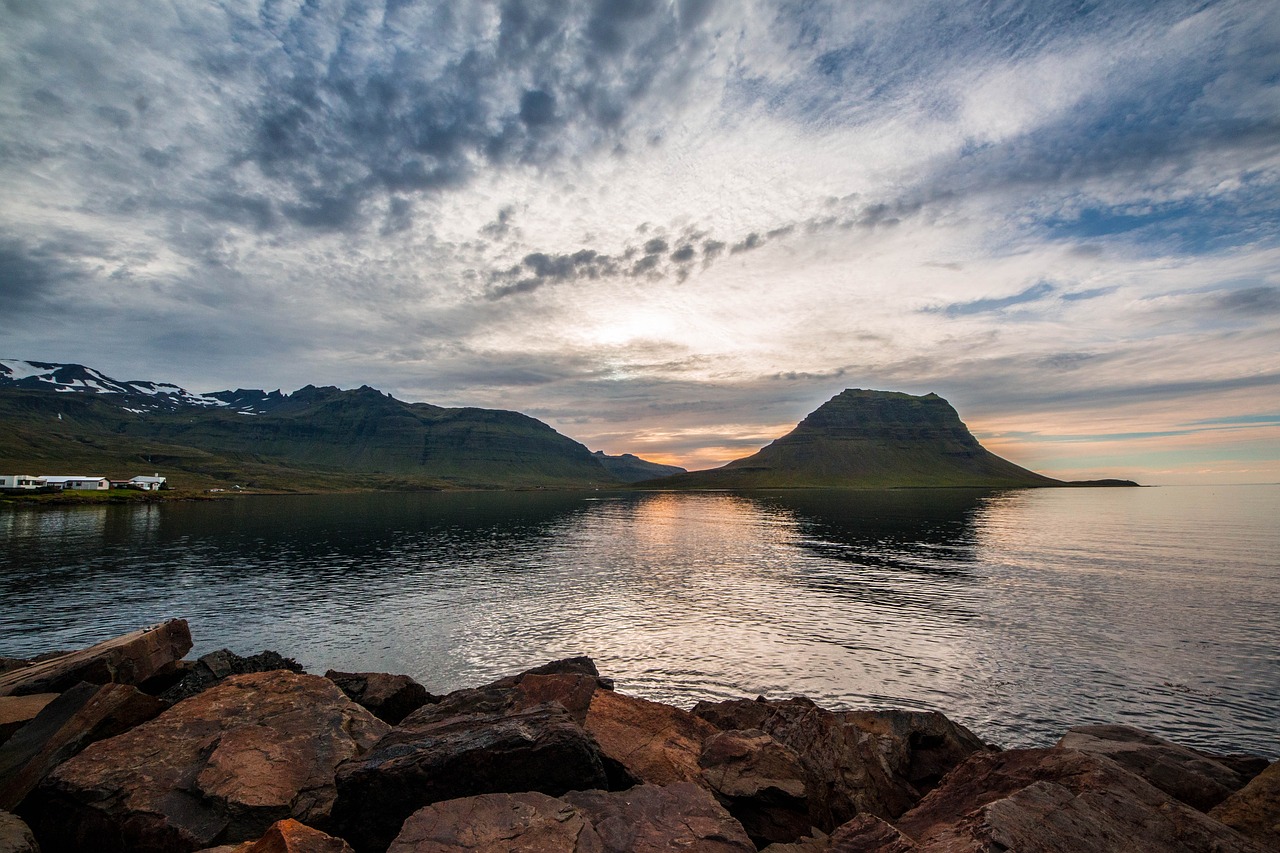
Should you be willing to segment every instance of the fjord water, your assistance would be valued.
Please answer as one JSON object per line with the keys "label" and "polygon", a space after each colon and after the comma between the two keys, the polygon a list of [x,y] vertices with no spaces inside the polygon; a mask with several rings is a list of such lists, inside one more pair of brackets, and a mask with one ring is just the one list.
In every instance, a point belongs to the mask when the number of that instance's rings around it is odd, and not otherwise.
{"label": "fjord water", "polygon": [[298,658],[307,668],[407,672],[438,694],[571,654],[588,654],[628,692],[685,706],[704,698],[807,695],[826,707],[934,707],[1000,745],[1049,745],[1071,724],[1123,721],[1201,748],[1280,755],[1280,486],[1238,486],[1131,489],[804,491],[749,493],[455,493],[258,497],[211,503],[0,511],[0,655],[20,656],[79,646],[175,615],[189,618],[199,654],[225,646],[245,655],[269,647]]}

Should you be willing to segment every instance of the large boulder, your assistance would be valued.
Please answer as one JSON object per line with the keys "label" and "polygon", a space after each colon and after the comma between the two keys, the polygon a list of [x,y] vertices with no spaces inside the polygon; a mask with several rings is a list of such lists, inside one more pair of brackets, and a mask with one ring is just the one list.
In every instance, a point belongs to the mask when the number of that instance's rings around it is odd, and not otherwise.
{"label": "large boulder", "polygon": [[1273,763],[1254,778],[1244,787],[1213,808],[1209,813],[1212,817],[1250,837],[1273,850],[1280,850],[1280,761]]}
{"label": "large boulder", "polygon": [[666,705],[602,690],[593,693],[586,718],[586,728],[599,744],[602,753],[610,763],[621,768],[634,781],[664,786],[677,782],[702,782],[702,772],[699,762],[705,740],[718,732],[717,727],[685,711]]}
{"label": "large boulder", "polygon": [[0,853],[40,853],[40,849],[28,826],[17,816],[5,811],[0,811]]}
{"label": "large boulder", "polygon": [[760,730],[735,730],[717,733],[706,739],[699,761],[704,779],[718,799],[743,826],[753,841],[760,846],[776,842],[793,842],[812,832],[806,775],[798,756],[791,750]]}
{"label": "large boulder", "polygon": [[43,708],[31,722],[0,747],[0,808],[15,809],[34,788],[56,767],[92,743],[121,734],[155,717],[167,707],[165,703],[128,685],[110,683],[102,685],[81,683],[59,696]]}
{"label": "large boulder", "polygon": [[1058,747],[1107,757],[1140,776],[1156,787],[1196,809],[1206,812],[1244,786],[1248,780],[1235,770],[1199,752],[1168,741],[1132,726],[1111,724],[1072,727],[1058,743]]}
{"label": "large boulder", "polygon": [[56,693],[40,693],[20,696],[8,696],[0,697],[0,745],[7,741],[11,736],[33,719],[42,709],[60,695]]}
{"label": "large boulder", "polygon": [[167,702],[173,704],[198,694],[231,676],[278,670],[287,670],[298,674],[305,671],[297,661],[268,650],[244,658],[224,648],[204,655],[184,668],[181,678],[166,686],[158,695]]}
{"label": "large boulder", "polygon": [[641,785],[622,792],[579,791],[566,794],[563,799],[584,814],[599,837],[603,853],[661,853],[677,850],[687,853],[755,853],[755,846],[737,821],[733,819],[705,788],[690,782],[682,782],[665,786]]}
{"label": "large boulder", "polygon": [[397,725],[412,712],[431,702],[438,702],[441,698],[430,695],[424,687],[408,676],[367,672],[353,673],[328,670],[324,676],[335,683],[347,696],[382,720],[392,725]]}
{"label": "large boulder", "polygon": [[830,853],[985,853],[992,850],[1038,851],[1042,853],[1131,853],[1263,853],[1263,848],[1226,826],[1180,802],[1109,759],[1072,750],[1056,748],[1013,750],[997,753],[974,753],[918,805],[895,822],[896,834],[887,833],[864,817],[833,835]]}
{"label": "large boulder", "polygon": [[694,714],[725,730],[759,729],[794,751],[806,773],[812,824],[827,833],[864,811],[891,820],[915,805],[929,785],[966,755],[987,748],[972,733],[935,713],[905,712],[835,712],[820,708],[808,699],[769,700],[759,699],[697,704]]}
{"label": "large boulder", "polygon": [[278,671],[234,676],[122,735],[95,743],[57,768],[28,798],[24,811],[48,853],[91,849],[103,853],[182,853],[220,844],[257,839],[277,820],[292,817],[310,824],[327,820],[335,798],[334,773],[339,763],[363,753],[388,731],[388,726],[351,701],[327,678]]}
{"label": "large boulder", "polygon": [[580,810],[561,799],[535,792],[487,794],[438,802],[420,809],[406,820],[387,853],[512,853],[517,850],[532,853],[602,853],[603,847],[594,829]]}
{"label": "large boulder", "polygon": [[358,851],[383,851],[398,833],[404,820],[420,808],[438,801],[481,794],[535,791],[556,796],[571,790],[605,787],[607,780],[596,743],[560,703],[550,702],[525,707],[511,704],[512,696],[496,689],[488,694],[476,692],[467,703],[458,698],[420,709],[380,740],[366,755],[345,762],[337,772],[338,797],[333,818],[339,834],[348,839]]}
{"label": "large boulder", "polygon": [[275,822],[260,839],[236,845],[223,845],[216,848],[209,848],[199,853],[353,853],[352,848],[344,841],[301,823],[291,818]]}
{"label": "large boulder", "polygon": [[193,647],[187,620],[175,619],[102,642],[85,649],[54,655],[0,675],[0,696],[61,692],[82,681],[100,684],[111,682],[138,685],[173,666]]}

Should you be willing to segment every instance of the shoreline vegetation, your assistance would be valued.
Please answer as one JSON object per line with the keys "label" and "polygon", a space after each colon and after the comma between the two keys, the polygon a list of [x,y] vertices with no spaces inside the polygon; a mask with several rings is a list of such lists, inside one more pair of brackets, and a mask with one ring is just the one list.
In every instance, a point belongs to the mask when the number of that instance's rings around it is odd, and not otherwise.
{"label": "shoreline vegetation", "polygon": [[538,851],[549,853],[973,853],[994,850],[1262,853],[1280,845],[1280,764],[1262,756],[1208,754],[1123,724],[1074,726],[1050,747],[1005,750],[933,710],[827,710],[804,698],[748,698],[699,703],[689,711],[625,694],[586,657],[567,658],[438,697],[404,674],[336,672],[309,676],[295,661],[269,650],[246,658],[224,649],[188,661],[192,640],[186,620],[175,619],[91,646],[27,660],[0,658],[0,849],[17,853],[125,853],[414,853]]}

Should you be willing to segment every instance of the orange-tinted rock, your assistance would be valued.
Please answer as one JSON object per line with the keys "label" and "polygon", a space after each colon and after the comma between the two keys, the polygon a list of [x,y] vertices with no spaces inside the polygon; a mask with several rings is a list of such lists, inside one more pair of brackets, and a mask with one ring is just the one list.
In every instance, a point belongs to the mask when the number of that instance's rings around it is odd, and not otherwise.
{"label": "orange-tinted rock", "polygon": [[429,702],[438,702],[439,698],[428,693],[424,687],[408,676],[366,672],[352,673],[329,670],[324,675],[341,688],[347,696],[382,720],[392,725],[400,723],[406,716]]}
{"label": "orange-tinted rock", "polygon": [[862,814],[842,826],[831,834],[824,853],[913,853],[917,849],[914,842],[882,819],[870,814]]}
{"label": "orange-tinted rock", "polygon": [[130,685],[81,683],[52,700],[24,727],[0,748],[0,808],[15,809],[48,773],[92,743],[123,733],[161,713],[167,707],[162,701],[142,693]]}
{"label": "orange-tinted rock", "polygon": [[511,794],[488,794],[444,801],[422,808],[407,819],[387,853],[571,853],[603,853],[603,847],[597,834],[580,810],[561,799],[534,792]]}
{"label": "orange-tinted rock", "polygon": [[1201,811],[1207,811],[1244,786],[1248,780],[1231,768],[1197,751],[1173,743],[1131,726],[1113,725],[1073,726],[1057,744],[1059,748],[1073,749],[1110,758],[1172,796]]}
{"label": "orange-tinted rock", "polygon": [[1213,808],[1208,814],[1214,818],[1273,850],[1280,850],[1280,761],[1271,764],[1244,787]]}
{"label": "orange-tinted rock", "polygon": [[792,842],[811,833],[806,775],[796,754],[760,730],[717,732],[706,740],[699,761],[705,781],[719,800],[742,825],[755,843],[762,846],[774,842]]}
{"label": "orange-tinted rock", "polygon": [[193,643],[186,620],[176,619],[99,643],[89,648],[57,655],[0,675],[0,696],[61,692],[82,681],[100,684],[111,682],[138,685],[173,665],[189,651]]}
{"label": "orange-tinted rock", "polygon": [[[916,807],[896,821],[896,828],[915,843],[917,853],[981,853],[1002,849],[1048,853],[1130,853],[1262,853],[1263,848],[1233,830],[1180,802],[1109,759],[1076,751],[1056,748],[973,754]],[[867,845],[853,849],[861,853],[889,853],[895,847]]]}
{"label": "orange-tinted rock", "polygon": [[602,690],[593,694],[586,720],[586,729],[594,737],[606,759],[617,764],[636,781],[657,785],[690,782],[702,783],[703,777],[699,763],[704,741],[719,731],[715,726],[685,711],[663,704]]}
{"label": "orange-tinted rock", "polygon": [[182,853],[220,844],[260,838],[272,823],[289,816],[312,824],[327,819],[335,797],[334,774],[338,763],[364,753],[389,727],[352,702],[328,679],[279,671],[232,677],[123,735],[94,744],[56,769],[28,799],[25,811],[48,853],[91,849],[105,853]]}
{"label": "orange-tinted rock", "polygon": [[519,692],[496,689],[473,691],[465,700],[454,694],[435,706],[425,706],[381,739],[367,755],[343,763],[337,774],[338,799],[334,812],[334,827],[359,851],[384,850],[397,835],[405,819],[420,808],[439,801],[482,794],[535,791],[555,796],[570,790],[604,787],[606,778],[596,743],[559,703],[546,703],[526,708],[518,707]]}
{"label": "orange-tinted rock", "polygon": [[907,781],[922,795],[933,789],[944,776],[975,752],[991,750],[973,732],[935,711],[885,710],[857,710],[838,712],[843,722],[875,736],[879,750],[894,776]]}
{"label": "orange-tinted rock", "polygon": [[571,792],[562,798],[584,814],[600,839],[604,853],[664,853],[675,850],[685,853],[755,853],[756,848],[739,823],[733,819],[706,789],[693,783],[683,782],[666,786],[642,785],[620,792],[588,791]]}
{"label": "orange-tinted rock", "polygon": [[343,840],[329,835],[292,819],[284,819],[273,824],[261,839],[243,844],[233,849],[235,853],[353,853],[352,848]]}
{"label": "orange-tinted rock", "polygon": [[54,693],[43,693],[20,696],[8,696],[0,697],[0,746],[17,731],[36,716],[43,708],[60,694]]}

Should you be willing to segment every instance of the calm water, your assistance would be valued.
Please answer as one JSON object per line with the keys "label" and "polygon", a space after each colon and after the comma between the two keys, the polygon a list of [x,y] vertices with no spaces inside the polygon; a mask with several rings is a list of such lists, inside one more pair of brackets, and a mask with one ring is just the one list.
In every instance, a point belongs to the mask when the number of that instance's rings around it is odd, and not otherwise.
{"label": "calm water", "polygon": [[0,510],[0,654],[20,656],[86,644],[172,615],[189,618],[200,654],[224,646],[245,654],[272,647],[322,673],[326,668],[407,672],[438,693],[568,655],[588,653],[625,691],[686,706],[701,698],[807,695],[830,707],[881,706],[938,709],[1003,745],[1050,744],[1071,724],[1120,720],[1202,747],[1280,756],[1280,486],[1101,490],[830,492],[730,494],[484,493],[246,498],[229,502],[56,510]]}

